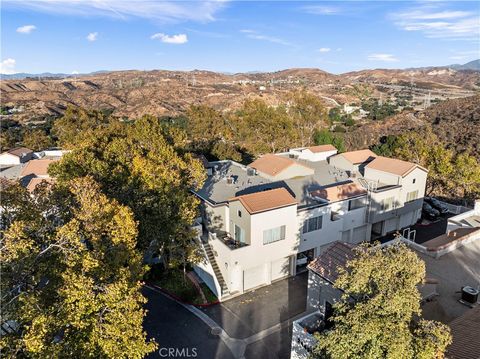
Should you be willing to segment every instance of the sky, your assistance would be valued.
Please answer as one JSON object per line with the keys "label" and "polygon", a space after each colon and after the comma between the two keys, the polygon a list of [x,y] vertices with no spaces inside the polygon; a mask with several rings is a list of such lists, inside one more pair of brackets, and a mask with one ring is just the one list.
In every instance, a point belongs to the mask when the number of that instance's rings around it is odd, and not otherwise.
{"label": "sky", "polygon": [[368,1],[304,1],[191,1],[99,0],[1,0],[1,73],[8,74],[19,72],[85,73],[102,70],[152,69],[185,70],[201,69],[223,72],[274,71],[288,68],[311,67],[335,73],[375,68],[405,68],[463,63],[480,58],[480,1]]}

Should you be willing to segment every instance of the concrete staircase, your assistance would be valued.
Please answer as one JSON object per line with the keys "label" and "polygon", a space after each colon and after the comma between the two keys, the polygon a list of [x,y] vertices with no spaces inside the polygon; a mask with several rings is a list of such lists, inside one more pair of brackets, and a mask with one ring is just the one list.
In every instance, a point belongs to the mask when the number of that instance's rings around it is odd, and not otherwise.
{"label": "concrete staircase", "polygon": [[212,249],[208,242],[203,242],[203,245],[205,249],[208,259],[214,271],[216,277],[218,281],[221,288],[222,293],[222,297],[226,296],[229,294],[229,290],[227,285],[219,268]]}

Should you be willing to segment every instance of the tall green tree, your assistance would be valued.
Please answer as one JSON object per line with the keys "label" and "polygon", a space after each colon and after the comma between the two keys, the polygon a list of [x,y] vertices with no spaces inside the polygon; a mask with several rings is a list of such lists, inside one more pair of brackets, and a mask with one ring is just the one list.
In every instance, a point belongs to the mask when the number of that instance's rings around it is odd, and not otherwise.
{"label": "tall green tree", "polygon": [[334,134],[327,129],[321,129],[323,130],[318,130],[314,132],[313,139],[314,144],[316,145],[320,145],[331,144],[336,147],[339,153],[345,152],[345,145],[343,139],[341,136],[342,135]]}
{"label": "tall green tree", "polygon": [[420,301],[421,297],[417,287],[425,278],[425,264],[417,255],[403,244],[384,247],[376,246],[362,246],[356,251],[357,257],[349,262],[346,269],[342,269],[334,287],[341,289],[344,293],[340,301],[334,305],[333,330],[318,335],[319,342],[314,355],[320,358],[343,359],[370,358],[427,359],[442,358],[447,346],[451,343],[451,336],[447,326],[438,322],[419,319],[421,314]]}
{"label": "tall green tree", "polygon": [[41,187],[32,197],[18,186],[6,190],[9,201],[2,204],[2,209],[8,210],[10,219],[2,233],[0,256],[2,267],[1,287],[2,291],[2,323],[9,323],[12,331],[0,339],[2,355],[11,358],[25,357],[40,358],[142,358],[157,347],[155,343],[147,340],[142,324],[145,313],[142,307],[146,300],[140,293],[141,279],[145,270],[142,264],[142,254],[136,249],[137,227],[133,214],[130,209],[106,197],[92,178],[80,178],[74,180],[64,187]]}
{"label": "tall green tree", "polygon": [[54,142],[47,134],[44,130],[40,129],[31,129],[24,132],[23,137],[22,144],[26,147],[31,149],[34,151],[39,151],[47,149],[53,146]]}
{"label": "tall green tree", "polygon": [[174,136],[156,117],[146,116],[131,123],[116,123],[93,131],[88,139],[77,145],[59,161],[51,166],[50,173],[62,183],[78,177],[91,176],[99,183],[103,192],[108,196],[131,208],[139,227],[138,247],[148,254],[160,254],[168,264],[173,253],[171,249],[184,240],[183,236],[189,232],[185,230],[193,223],[197,215],[198,201],[190,191],[202,186],[205,176],[202,164],[188,153],[182,150],[182,145],[174,142],[185,137],[179,135],[176,130]]}
{"label": "tall green tree", "polygon": [[327,127],[328,121],[327,111],[321,99],[305,90],[291,92],[287,97],[288,105],[288,113],[294,124],[294,128],[298,137],[298,145],[303,147],[311,144],[314,132],[318,129]]}

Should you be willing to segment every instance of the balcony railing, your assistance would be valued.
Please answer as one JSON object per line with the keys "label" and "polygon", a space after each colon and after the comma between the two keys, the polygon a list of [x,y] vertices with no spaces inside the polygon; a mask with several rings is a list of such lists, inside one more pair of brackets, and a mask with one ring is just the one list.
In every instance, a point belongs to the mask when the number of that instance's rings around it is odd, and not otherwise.
{"label": "balcony railing", "polygon": [[233,238],[227,233],[228,234],[223,234],[216,237],[228,247],[233,250],[244,247],[249,246],[249,244],[238,241]]}

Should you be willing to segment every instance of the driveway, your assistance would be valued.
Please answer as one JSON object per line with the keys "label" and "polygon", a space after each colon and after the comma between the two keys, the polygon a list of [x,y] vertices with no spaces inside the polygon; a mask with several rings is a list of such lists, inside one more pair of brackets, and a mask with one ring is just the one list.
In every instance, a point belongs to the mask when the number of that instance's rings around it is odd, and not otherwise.
{"label": "driveway", "polygon": [[294,277],[282,280],[256,290],[231,299],[211,307],[201,309],[220,326],[233,338],[246,339],[248,343],[245,353],[245,358],[289,358],[291,341],[291,319],[297,317],[306,310],[307,285],[308,273],[305,272]]}
{"label": "driveway", "polygon": [[205,358],[234,358],[231,352],[222,340],[217,336],[211,335],[211,328],[200,319],[189,311],[186,308],[157,291],[144,287],[143,293],[148,299],[146,306],[148,312],[144,322],[144,326],[149,338],[155,338],[159,346],[158,350],[150,354],[147,358],[151,359],[170,358],[190,358],[194,357],[202,359]]}

